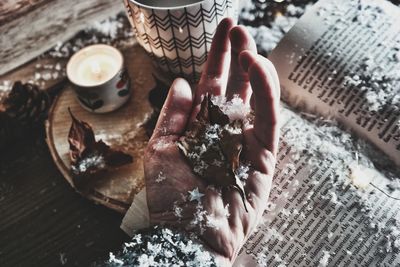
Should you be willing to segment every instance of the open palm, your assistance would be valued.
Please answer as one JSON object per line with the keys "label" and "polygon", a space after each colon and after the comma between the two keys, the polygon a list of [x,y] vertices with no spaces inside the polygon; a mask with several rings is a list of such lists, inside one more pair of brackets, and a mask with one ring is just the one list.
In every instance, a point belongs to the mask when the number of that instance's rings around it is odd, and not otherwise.
{"label": "open palm", "polygon": [[[234,261],[239,250],[258,223],[266,207],[274,169],[279,134],[278,119],[280,90],[278,77],[272,63],[257,54],[255,42],[242,26],[234,26],[230,18],[223,20],[217,29],[203,74],[194,94],[188,83],[182,79],[177,79],[173,84],[160,115],[158,122],[145,154],[145,174],[148,205],[152,224],[166,224],[194,232],[217,258],[221,264],[228,266]],[[179,150],[176,143],[194,119],[199,110],[200,103],[204,94],[223,95],[230,99],[237,94],[243,99],[244,103],[251,106],[255,113],[254,126],[247,126],[244,130],[244,145],[243,158],[251,164],[252,169],[246,182],[245,189],[249,212],[245,211],[241,197],[236,190],[225,189],[221,192],[207,185],[204,180],[196,176]],[[193,223],[194,215],[200,208],[213,219],[214,227],[196,227]],[[197,188],[204,195],[198,200],[189,199],[189,192]]]}

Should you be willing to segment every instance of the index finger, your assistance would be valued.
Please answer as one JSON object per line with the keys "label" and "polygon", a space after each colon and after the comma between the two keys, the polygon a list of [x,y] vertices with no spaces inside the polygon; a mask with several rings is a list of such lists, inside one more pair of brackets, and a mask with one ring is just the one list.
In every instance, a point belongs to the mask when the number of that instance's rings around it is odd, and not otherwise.
{"label": "index finger", "polygon": [[199,104],[201,100],[201,96],[207,93],[214,95],[218,95],[223,94],[225,89],[227,80],[229,73],[230,51],[230,46],[229,33],[234,25],[234,21],[230,18],[226,18],[222,20],[218,26],[212,42],[210,50],[208,54],[207,61],[203,70],[202,74],[196,93],[196,104]]}
{"label": "index finger", "polygon": [[254,40],[244,26],[237,26],[232,29],[230,33],[231,46],[231,54],[230,73],[227,87],[226,91],[227,99],[232,99],[234,95],[238,95],[242,98],[244,103],[248,103],[251,93],[249,77],[247,71],[244,70],[239,63],[239,55],[244,51],[250,51],[254,53],[257,53],[256,45]]}

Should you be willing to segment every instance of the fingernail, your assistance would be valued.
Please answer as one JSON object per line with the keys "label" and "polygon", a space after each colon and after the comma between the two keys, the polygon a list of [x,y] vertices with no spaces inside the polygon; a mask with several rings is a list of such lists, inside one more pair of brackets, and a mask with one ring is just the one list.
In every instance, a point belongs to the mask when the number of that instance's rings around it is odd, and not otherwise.
{"label": "fingernail", "polygon": [[233,48],[237,50],[242,50],[247,48],[248,46],[245,32],[245,28],[242,27],[244,26],[234,26],[236,27],[232,28],[229,35],[231,43]]}
{"label": "fingernail", "polygon": [[220,22],[219,27],[220,27],[224,29],[228,30],[232,27],[234,26],[234,21],[230,18],[229,17],[224,19]]}
{"label": "fingernail", "polygon": [[241,36],[241,31],[239,27],[237,26],[235,26],[235,27],[231,29],[230,34],[230,40],[234,43],[238,42],[240,40]]}

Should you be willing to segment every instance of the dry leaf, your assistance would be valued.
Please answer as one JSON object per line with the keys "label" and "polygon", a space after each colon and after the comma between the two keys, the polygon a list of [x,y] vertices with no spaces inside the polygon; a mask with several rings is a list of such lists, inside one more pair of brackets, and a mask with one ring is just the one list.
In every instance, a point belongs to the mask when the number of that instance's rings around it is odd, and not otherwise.
{"label": "dry leaf", "polygon": [[240,154],[242,150],[243,136],[242,132],[243,122],[239,120],[231,122],[226,114],[224,114],[218,106],[213,104],[210,96],[205,96],[201,104],[201,108],[194,122],[182,138],[178,142],[178,146],[180,150],[187,159],[192,168],[194,173],[204,179],[209,183],[221,187],[232,187],[239,191],[243,201],[244,206],[247,212],[246,200],[244,189],[242,183],[235,173],[239,166]]}
{"label": "dry leaf", "polygon": [[127,164],[132,162],[133,158],[129,155],[122,152],[114,150],[107,145],[102,140],[96,141],[92,127],[87,123],[76,118],[69,109],[68,109],[72,119],[72,124],[70,129],[68,138],[70,149],[71,168],[74,175],[81,177],[94,174]]}
{"label": "dry leaf", "polygon": [[90,125],[86,122],[80,121],[74,116],[69,107],[68,110],[72,119],[72,124],[69,132],[68,139],[70,146],[70,157],[73,164],[77,163],[81,157],[84,151],[95,144],[95,137],[92,129]]}
{"label": "dry leaf", "polygon": [[230,120],[228,115],[224,114],[220,108],[212,103],[211,96],[209,95],[208,94],[207,99],[209,118],[209,122],[212,124],[217,124],[223,126],[224,126],[230,123]]}

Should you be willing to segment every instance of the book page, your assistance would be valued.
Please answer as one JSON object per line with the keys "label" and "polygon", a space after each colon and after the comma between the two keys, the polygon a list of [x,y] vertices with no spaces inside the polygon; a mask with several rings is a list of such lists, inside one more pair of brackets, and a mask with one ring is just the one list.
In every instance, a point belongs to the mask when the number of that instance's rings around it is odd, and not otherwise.
{"label": "book page", "polygon": [[[244,245],[234,265],[238,266],[398,266],[400,259],[400,186],[398,180],[392,181],[376,171],[368,159],[354,149],[357,145],[350,135],[329,124],[315,125],[306,121],[288,110],[283,110],[286,121],[282,129],[281,144],[278,156],[278,161],[268,208],[264,214],[262,223]],[[399,186],[396,190],[393,183]]]}
{"label": "book page", "polygon": [[280,77],[282,89],[283,98],[292,105],[296,105],[310,112],[333,117],[359,135],[373,143],[388,155],[398,166],[400,163],[400,8],[384,0],[362,0],[358,1],[344,0],[321,0],[310,9],[306,13],[281,41],[269,57],[276,67]]}

